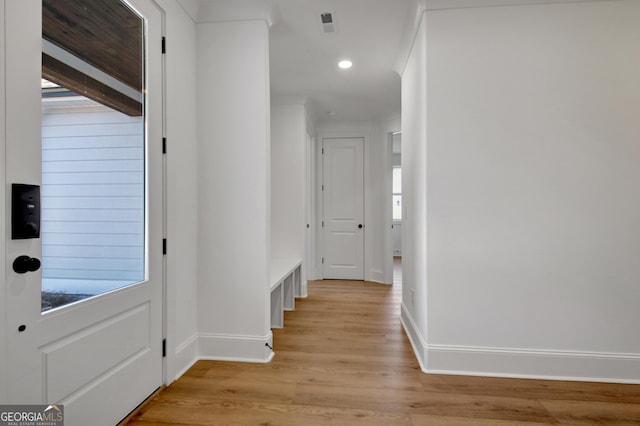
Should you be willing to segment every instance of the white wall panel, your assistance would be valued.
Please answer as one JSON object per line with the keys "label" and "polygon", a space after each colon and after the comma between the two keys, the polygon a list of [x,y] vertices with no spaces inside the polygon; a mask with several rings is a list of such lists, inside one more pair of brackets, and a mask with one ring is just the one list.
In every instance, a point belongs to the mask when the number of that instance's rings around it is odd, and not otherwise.
{"label": "white wall panel", "polygon": [[[270,120],[268,27],[264,20],[197,24],[198,135],[199,142],[198,163],[198,179],[202,189],[199,194],[198,277],[198,330],[210,336],[237,336],[250,337],[251,345],[258,345],[246,354],[238,353],[237,358],[254,358],[257,350],[267,359],[272,355],[262,338],[270,334],[269,283],[270,273]],[[206,344],[207,352],[203,356],[216,357],[215,345]]]}
{"label": "white wall panel", "polygon": [[307,196],[306,173],[307,161],[306,157],[307,125],[305,106],[301,104],[293,105],[272,105],[271,111],[271,256],[275,259],[296,259],[303,262],[303,294],[306,294],[306,279],[307,269],[305,253],[306,241],[306,202]]}
{"label": "white wall panel", "polygon": [[[420,345],[422,341],[427,341],[427,281],[426,277],[427,255],[427,230],[426,226],[427,198],[426,176],[427,170],[427,142],[426,138],[427,120],[427,69],[427,28],[425,19],[421,19],[411,52],[402,75],[402,131],[403,167],[402,172],[403,218],[402,222],[403,230],[402,246],[403,260],[403,314],[410,316],[410,320],[404,322],[405,327],[412,326],[418,328],[409,332],[410,336],[420,336],[419,341],[412,344]],[[424,359],[419,360],[424,366]],[[418,354],[424,351],[418,350]]]}
{"label": "white wall panel", "polygon": [[632,183],[640,180],[640,123],[632,111],[640,111],[640,58],[636,52],[640,41],[640,2],[623,0],[428,11],[423,37],[419,30],[403,75],[403,189],[407,217],[403,220],[404,317],[413,329],[410,333],[423,347],[415,351],[428,354],[420,360],[428,371],[513,376],[571,378],[582,380],[639,381],[640,343],[637,338],[640,267],[640,197]]}

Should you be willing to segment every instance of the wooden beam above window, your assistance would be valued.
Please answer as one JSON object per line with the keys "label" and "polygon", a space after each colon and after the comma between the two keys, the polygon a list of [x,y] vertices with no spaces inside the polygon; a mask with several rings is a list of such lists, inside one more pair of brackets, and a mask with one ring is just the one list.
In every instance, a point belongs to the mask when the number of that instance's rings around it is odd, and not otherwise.
{"label": "wooden beam above window", "polygon": [[142,103],[131,98],[95,79],[46,54],[42,54],[42,77],[63,87],[77,94],[98,102],[124,114],[131,116],[143,116],[143,107]]}
{"label": "wooden beam above window", "polygon": [[[104,104],[129,115],[142,115],[142,106],[144,78],[143,57],[143,19],[121,0],[43,0],[43,12],[42,31],[44,42],[60,49],[76,60],[67,60],[65,55],[55,55],[49,50],[43,52],[43,77],[79,94]],[[88,64],[88,66],[78,66],[78,64]],[[92,73],[88,69],[98,70]]]}

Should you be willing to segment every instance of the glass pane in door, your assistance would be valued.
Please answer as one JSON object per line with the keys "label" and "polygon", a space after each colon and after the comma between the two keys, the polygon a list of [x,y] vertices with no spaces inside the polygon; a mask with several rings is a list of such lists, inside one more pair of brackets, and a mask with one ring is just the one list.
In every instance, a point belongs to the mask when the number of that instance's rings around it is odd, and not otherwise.
{"label": "glass pane in door", "polygon": [[43,0],[42,155],[42,212],[41,216],[42,258],[42,312],[53,309],[145,280],[146,213],[143,45],[144,20],[122,0],[98,0],[90,2],[79,0]]}

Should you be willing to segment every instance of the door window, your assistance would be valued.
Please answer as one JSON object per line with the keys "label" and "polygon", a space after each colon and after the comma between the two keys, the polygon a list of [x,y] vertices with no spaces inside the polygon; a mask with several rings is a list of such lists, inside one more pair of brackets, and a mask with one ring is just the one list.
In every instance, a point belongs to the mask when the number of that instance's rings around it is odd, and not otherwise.
{"label": "door window", "polygon": [[42,312],[145,280],[146,215],[144,85],[143,60],[144,20],[121,0],[69,1],[43,0],[42,167]]}
{"label": "door window", "polygon": [[402,169],[399,167],[393,167],[392,184],[393,192],[392,196],[393,204],[393,220],[398,221],[402,220],[402,188],[401,179]]}

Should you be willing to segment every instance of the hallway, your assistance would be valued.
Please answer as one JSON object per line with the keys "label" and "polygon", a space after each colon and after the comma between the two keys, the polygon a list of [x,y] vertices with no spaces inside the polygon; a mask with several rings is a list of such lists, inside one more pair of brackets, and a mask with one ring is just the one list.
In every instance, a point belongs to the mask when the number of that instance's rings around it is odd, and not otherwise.
{"label": "hallway", "polygon": [[[310,281],[308,299],[297,300],[295,311],[286,313],[284,329],[274,330],[275,358],[270,364],[260,364],[200,361],[144,408],[129,424],[134,425],[180,424],[185,425],[239,424],[340,425],[465,425],[528,424],[640,424],[640,386],[626,385],[505,379],[458,376],[428,375],[421,372],[399,320],[401,293],[399,285],[389,286],[366,282],[336,281]],[[395,276],[400,276],[396,261]]]}

